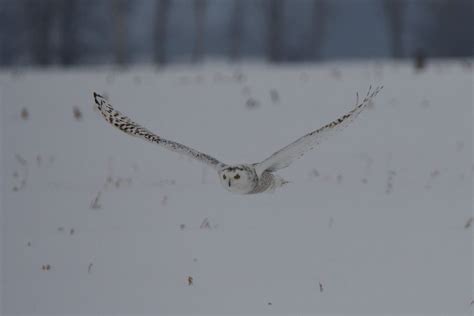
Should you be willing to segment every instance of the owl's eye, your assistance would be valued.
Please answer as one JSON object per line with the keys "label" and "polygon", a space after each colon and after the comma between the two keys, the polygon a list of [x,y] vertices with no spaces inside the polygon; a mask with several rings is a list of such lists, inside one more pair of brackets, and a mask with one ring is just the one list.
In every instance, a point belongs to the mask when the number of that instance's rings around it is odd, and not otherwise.
{"label": "owl's eye", "polygon": [[240,175],[238,174],[237,173],[234,177],[234,179],[240,179]]}
{"label": "owl's eye", "polygon": [[223,179],[225,180],[226,179],[226,175],[223,175]]}

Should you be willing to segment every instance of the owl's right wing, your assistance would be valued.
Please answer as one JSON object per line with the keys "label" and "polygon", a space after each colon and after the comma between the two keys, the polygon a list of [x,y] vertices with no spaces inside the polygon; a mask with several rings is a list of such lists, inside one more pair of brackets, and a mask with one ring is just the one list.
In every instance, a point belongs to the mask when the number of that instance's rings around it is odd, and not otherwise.
{"label": "owl's right wing", "polygon": [[111,104],[102,96],[94,92],[93,96],[98,109],[101,113],[107,122],[129,135],[141,138],[145,140],[162,146],[170,150],[187,156],[202,162],[215,169],[218,170],[226,166],[226,165],[215,158],[179,143],[165,139],[157,135],[145,128],[134,122],[129,118],[113,108]]}
{"label": "owl's right wing", "polygon": [[367,94],[360,104],[356,101],[357,106],[353,110],[334,121],[324,126],[301,137],[292,143],[272,154],[271,156],[259,163],[254,164],[257,174],[260,175],[265,171],[272,172],[287,167],[295,160],[301,157],[308,151],[312,149],[322,141],[336,133],[348,125],[371,103],[373,98],[379,93],[383,86],[379,86],[372,92],[370,87]]}

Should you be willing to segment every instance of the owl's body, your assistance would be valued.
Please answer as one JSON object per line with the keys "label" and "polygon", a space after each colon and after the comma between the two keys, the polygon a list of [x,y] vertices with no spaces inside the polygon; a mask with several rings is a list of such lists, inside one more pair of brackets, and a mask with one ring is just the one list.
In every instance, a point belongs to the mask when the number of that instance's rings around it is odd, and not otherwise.
{"label": "owl's body", "polygon": [[239,165],[229,166],[219,171],[218,172],[221,183],[228,191],[243,194],[253,194],[265,192],[272,192],[277,188],[287,183],[287,181],[276,175],[266,171],[259,175],[258,176],[256,168],[252,165],[247,165]]}
{"label": "owl's body", "polygon": [[136,123],[112,107],[105,98],[94,92],[94,99],[97,107],[108,123],[128,134],[162,146],[168,149],[188,156],[204,163],[217,171],[221,184],[230,192],[241,194],[253,194],[265,192],[272,192],[277,188],[282,186],[288,182],[273,172],[288,166],[324,139],[345,126],[357,117],[360,112],[367,106],[383,87],[379,87],[372,92],[370,88],[364,100],[359,104],[357,99],[357,106],[347,114],[328,124],[299,138],[294,142],[276,152],[262,162],[251,164],[228,165],[223,163],[211,156],[176,142],[162,138]]}

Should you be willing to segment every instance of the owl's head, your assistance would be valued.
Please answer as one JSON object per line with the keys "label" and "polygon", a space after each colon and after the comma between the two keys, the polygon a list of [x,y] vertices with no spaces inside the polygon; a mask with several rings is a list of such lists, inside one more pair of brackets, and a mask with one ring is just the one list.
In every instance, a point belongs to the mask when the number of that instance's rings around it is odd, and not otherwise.
{"label": "owl's head", "polygon": [[218,172],[221,184],[229,191],[235,193],[245,194],[250,192],[254,189],[257,184],[258,180],[255,170],[251,166],[243,165],[236,165],[234,166],[228,166],[224,168]]}

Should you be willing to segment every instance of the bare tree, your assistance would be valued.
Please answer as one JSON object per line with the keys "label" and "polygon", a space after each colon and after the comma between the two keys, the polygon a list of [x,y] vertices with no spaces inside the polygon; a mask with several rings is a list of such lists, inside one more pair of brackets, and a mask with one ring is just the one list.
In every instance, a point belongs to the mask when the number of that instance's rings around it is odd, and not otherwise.
{"label": "bare tree", "polygon": [[282,42],[283,38],[282,35],[283,25],[282,16],[284,0],[267,0],[267,6],[266,10],[267,20],[267,58],[272,62],[276,62],[281,61],[282,57]]}
{"label": "bare tree", "polygon": [[313,0],[313,4],[311,30],[311,36],[309,42],[309,57],[317,60],[321,59],[321,53],[324,36],[326,32],[327,19],[328,15],[328,3],[324,0]]}
{"label": "bare tree", "polygon": [[126,49],[127,47],[127,18],[128,0],[112,0],[112,11],[114,24],[114,28],[113,32],[115,35],[114,42],[115,50],[115,57],[116,63],[123,66],[127,63]]}
{"label": "bare tree", "polygon": [[230,57],[232,60],[236,60],[240,59],[241,55],[241,46],[243,26],[243,4],[242,0],[234,0],[234,6],[231,18],[230,26],[231,26],[230,32],[231,42]]}
{"label": "bare tree", "polygon": [[154,55],[155,63],[160,64],[166,64],[166,43],[167,35],[166,37],[167,27],[167,23],[169,14],[170,4],[170,0],[158,0],[156,8],[155,23],[154,48]]}
{"label": "bare tree", "polygon": [[78,27],[77,22],[79,17],[78,6],[78,0],[69,0],[67,1],[62,1],[60,9],[60,42],[59,55],[61,64],[66,66],[76,64],[78,59],[80,50],[78,46],[78,33],[77,35]]}
{"label": "bare tree", "polygon": [[203,56],[204,48],[204,34],[205,28],[206,10],[207,0],[194,0],[195,24],[196,25],[195,30],[196,30],[195,35],[195,40],[192,55],[192,61],[197,62],[201,60]]}
{"label": "bare tree", "polygon": [[53,23],[55,12],[55,6],[56,2],[53,0],[44,0],[40,1],[32,0],[24,1],[24,5],[28,27],[27,31],[29,36],[30,50],[32,58],[34,64],[45,66],[51,64],[53,60],[52,37],[51,35],[53,27]]}
{"label": "bare tree", "polygon": [[403,18],[405,10],[406,4],[404,0],[384,0],[384,8],[389,28],[391,43],[392,56],[395,58],[399,58],[403,57]]}

